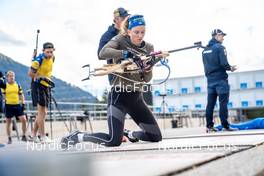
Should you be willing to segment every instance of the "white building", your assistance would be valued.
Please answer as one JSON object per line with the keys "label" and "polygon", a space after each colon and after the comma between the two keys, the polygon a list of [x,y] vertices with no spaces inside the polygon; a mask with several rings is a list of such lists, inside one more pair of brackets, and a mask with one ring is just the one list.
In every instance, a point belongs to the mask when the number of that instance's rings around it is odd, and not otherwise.
{"label": "white building", "polygon": [[[166,83],[159,86],[153,87],[153,103],[155,112],[160,112],[161,110],[162,96],[159,95],[165,94],[168,96],[163,97],[167,105],[166,108],[166,112],[172,112],[178,109],[205,109],[207,101],[207,84],[206,79],[204,75],[199,76],[176,78],[169,79]],[[228,108],[250,108],[263,107],[264,99],[264,70],[257,70],[253,71],[239,72],[229,73],[229,83],[231,88],[229,101]],[[155,84],[161,80],[154,80]],[[218,102],[215,107],[218,108]]]}

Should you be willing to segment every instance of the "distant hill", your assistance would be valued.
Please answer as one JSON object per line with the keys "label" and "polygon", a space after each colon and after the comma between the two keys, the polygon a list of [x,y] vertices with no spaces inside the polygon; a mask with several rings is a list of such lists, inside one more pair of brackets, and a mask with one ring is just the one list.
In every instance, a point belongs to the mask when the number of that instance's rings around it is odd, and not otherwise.
{"label": "distant hill", "polygon": [[[57,101],[78,102],[88,102],[92,103],[93,102],[97,102],[98,100],[88,92],[85,91],[75,86],[73,86],[66,82],[56,78],[52,78],[56,86],[54,90],[55,90],[54,97],[55,97]],[[0,53],[0,71],[5,72],[9,70],[13,70],[16,74],[16,78],[23,88],[26,99],[27,100],[31,100],[31,99],[30,95],[25,92],[30,89],[30,84],[31,80],[30,79],[27,75],[28,69],[28,67],[15,61],[12,59]]]}

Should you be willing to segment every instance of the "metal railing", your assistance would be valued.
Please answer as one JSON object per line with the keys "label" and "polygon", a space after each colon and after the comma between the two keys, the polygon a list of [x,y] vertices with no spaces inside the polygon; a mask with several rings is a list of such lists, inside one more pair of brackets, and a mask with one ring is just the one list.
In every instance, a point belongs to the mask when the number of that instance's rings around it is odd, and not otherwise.
{"label": "metal railing", "polygon": [[[90,103],[70,102],[57,102],[57,108],[54,103],[52,103],[51,112],[49,108],[46,120],[50,120],[49,118],[50,112],[52,116],[52,120],[54,121],[59,120],[57,121],[73,119],[89,118],[89,120],[106,120],[107,118],[107,104],[97,103]],[[160,118],[173,119],[177,117],[202,118],[205,118],[205,110],[200,109],[176,109],[176,107],[173,108],[175,109],[171,112],[168,111],[164,112],[163,111],[157,112],[155,110],[156,106],[149,106],[155,117],[158,119]],[[32,117],[34,118],[36,116],[37,112],[36,108],[32,106],[32,102],[30,101],[26,101],[26,113],[28,117]],[[236,118],[237,114],[236,109],[231,110],[233,109],[229,110],[229,115],[232,116]],[[218,110],[215,110],[214,115],[216,118],[218,115]],[[1,122],[6,119],[0,117],[0,122]],[[130,118],[129,114],[128,116],[127,114],[126,118]]]}

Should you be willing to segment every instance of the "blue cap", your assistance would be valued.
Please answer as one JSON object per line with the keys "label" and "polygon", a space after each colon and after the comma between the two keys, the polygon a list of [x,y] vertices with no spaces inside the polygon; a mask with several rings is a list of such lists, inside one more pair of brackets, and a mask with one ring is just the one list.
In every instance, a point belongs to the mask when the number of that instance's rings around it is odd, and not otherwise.
{"label": "blue cap", "polygon": [[134,27],[139,26],[143,26],[141,25],[145,26],[146,25],[145,22],[143,15],[133,15],[129,17],[128,22],[128,29],[132,29]]}
{"label": "blue cap", "polygon": [[121,7],[120,7],[114,11],[114,17],[127,17],[129,15],[127,10]]}
{"label": "blue cap", "polygon": [[218,29],[214,29],[211,34],[212,36],[221,35],[225,36],[227,34],[222,31],[223,30]]}

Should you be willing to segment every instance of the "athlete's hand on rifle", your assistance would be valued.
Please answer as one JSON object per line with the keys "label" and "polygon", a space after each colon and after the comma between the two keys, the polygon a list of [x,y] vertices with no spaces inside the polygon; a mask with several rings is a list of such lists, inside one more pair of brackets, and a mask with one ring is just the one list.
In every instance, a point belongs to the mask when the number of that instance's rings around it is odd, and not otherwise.
{"label": "athlete's hand on rifle", "polygon": [[131,52],[131,51],[124,50],[123,53],[123,58],[126,60],[132,59],[133,61],[137,61],[141,60],[141,57],[137,55],[136,54]]}
{"label": "athlete's hand on rifle", "polygon": [[152,71],[153,67],[152,65],[146,65],[144,69],[144,72],[147,73]]}
{"label": "athlete's hand on rifle", "polygon": [[233,72],[236,70],[237,70],[237,66],[235,65],[234,65],[230,67],[230,71]]}

